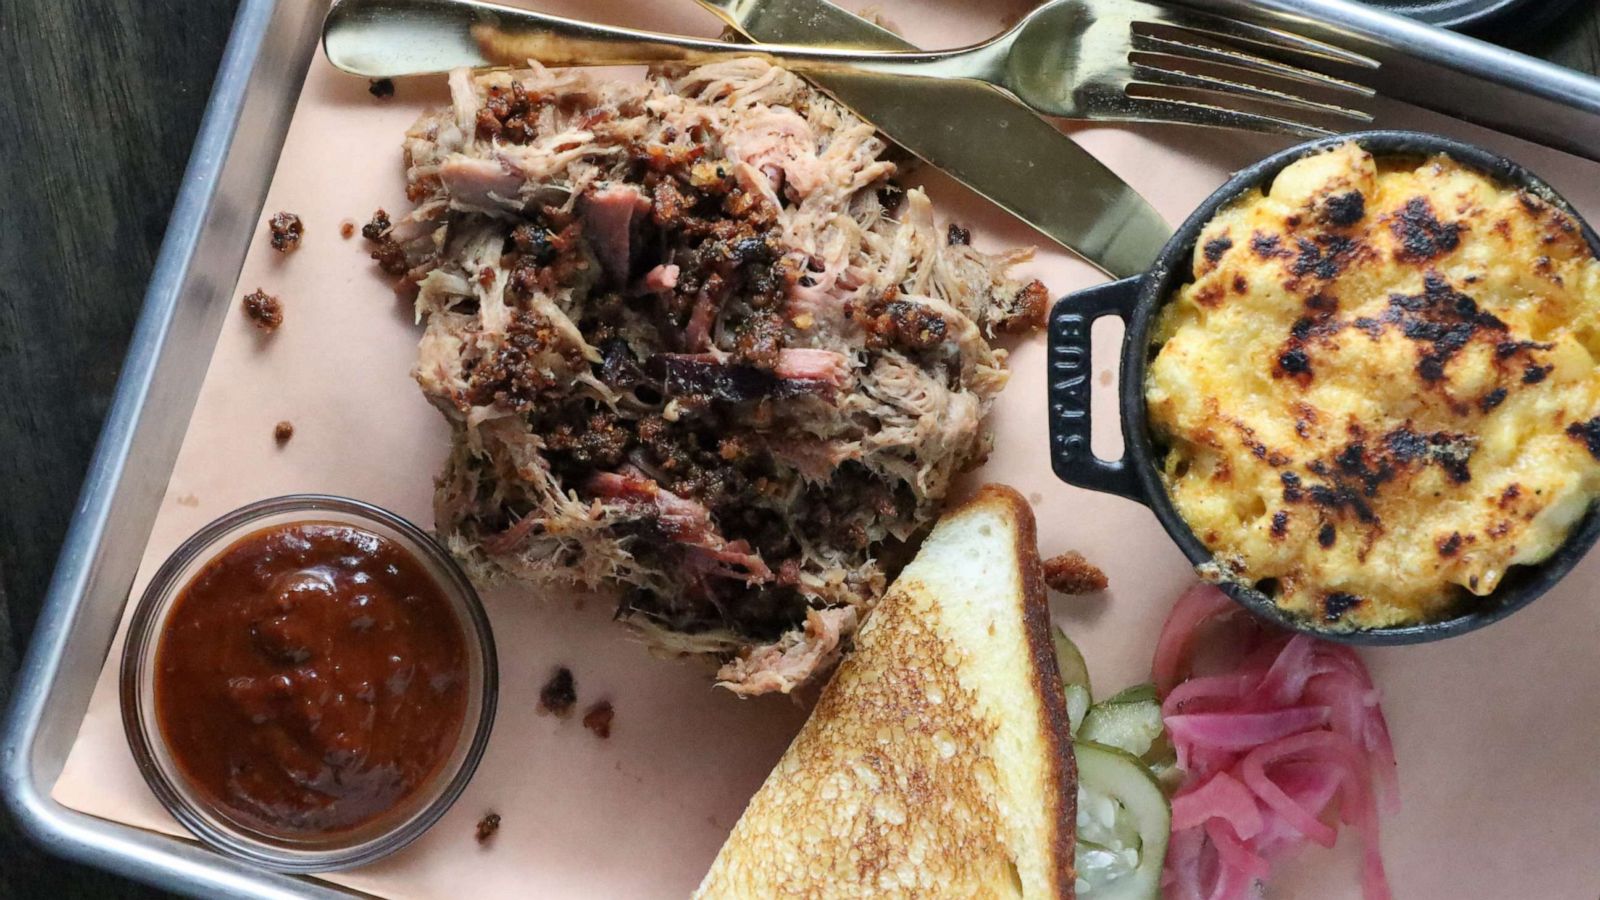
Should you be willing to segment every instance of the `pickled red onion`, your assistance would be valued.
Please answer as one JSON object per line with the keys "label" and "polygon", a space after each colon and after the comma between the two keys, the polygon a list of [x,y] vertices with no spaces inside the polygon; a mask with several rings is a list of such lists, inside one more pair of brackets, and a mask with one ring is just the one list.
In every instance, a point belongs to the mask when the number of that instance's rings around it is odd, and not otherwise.
{"label": "pickled red onion", "polygon": [[1207,836],[1216,847],[1220,863],[1236,870],[1252,879],[1264,879],[1270,875],[1270,863],[1237,836],[1231,826],[1220,819],[1211,819],[1204,824],[1205,831]]}
{"label": "pickled red onion", "polygon": [[1158,640],[1153,665],[1153,680],[1158,692],[1165,695],[1183,678],[1182,668],[1191,656],[1191,649],[1188,645],[1201,624],[1219,614],[1237,609],[1221,591],[1210,585],[1200,584],[1191,588],[1182,595],[1174,606]]}
{"label": "pickled red onion", "polygon": [[1304,706],[1265,712],[1216,712],[1172,715],[1164,718],[1167,729],[1173,740],[1191,746],[1198,745],[1211,749],[1246,751],[1268,742],[1325,726],[1331,719],[1331,709],[1326,706]]}
{"label": "pickled red onion", "polygon": [[1338,823],[1352,828],[1364,845],[1362,884],[1366,900],[1388,900],[1390,893],[1379,850],[1378,813],[1392,813],[1398,806],[1396,759],[1375,686],[1359,656],[1351,648],[1299,635],[1272,632],[1231,647],[1206,646],[1209,665],[1196,665],[1197,632],[1237,608],[1215,586],[1199,585],[1186,592],[1174,606],[1157,644],[1152,676],[1163,698],[1161,713],[1186,778],[1172,801],[1172,834],[1163,881],[1172,897],[1226,900],[1251,896],[1255,884],[1270,875],[1272,862],[1309,842],[1332,847],[1339,833],[1330,812],[1337,807]]}
{"label": "pickled red onion", "polygon": [[1202,826],[1210,819],[1226,820],[1240,838],[1249,839],[1260,833],[1266,824],[1254,796],[1245,785],[1226,772],[1218,772],[1214,776],[1173,800],[1171,826],[1176,831]]}
{"label": "pickled red onion", "polygon": [[1254,681],[1249,675],[1215,675],[1190,678],[1178,684],[1167,693],[1162,705],[1163,716],[1171,716],[1186,712],[1212,711],[1217,708],[1236,708],[1237,700],[1245,696],[1253,687]]}

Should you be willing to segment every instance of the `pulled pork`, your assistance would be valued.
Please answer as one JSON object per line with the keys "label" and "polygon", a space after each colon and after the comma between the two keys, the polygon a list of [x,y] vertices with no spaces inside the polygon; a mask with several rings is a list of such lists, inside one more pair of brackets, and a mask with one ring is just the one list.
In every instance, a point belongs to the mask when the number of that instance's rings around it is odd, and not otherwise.
{"label": "pulled pork", "polygon": [[787,691],[827,671],[887,582],[883,558],[931,521],[953,477],[987,450],[981,418],[1006,379],[1003,354],[987,338],[1043,289],[1007,274],[1027,253],[986,254],[944,238],[925,194],[890,185],[895,169],[873,129],[787,71],[754,59],[651,73],[643,82],[593,82],[568,71],[542,69],[451,74],[452,106],[419,119],[404,144],[411,211],[375,236],[427,322],[414,377],[453,426],[453,448],[436,492],[436,526],[475,577],[623,587],[620,615],[665,651],[716,656],[721,684],[743,695]]}

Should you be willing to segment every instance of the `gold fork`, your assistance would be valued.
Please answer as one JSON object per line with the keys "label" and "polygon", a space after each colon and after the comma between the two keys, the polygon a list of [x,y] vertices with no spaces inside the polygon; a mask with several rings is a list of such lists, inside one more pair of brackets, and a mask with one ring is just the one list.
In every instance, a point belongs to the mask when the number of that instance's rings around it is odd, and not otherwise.
{"label": "gold fork", "polygon": [[[1144,0],[1054,0],[1037,8],[1004,33],[972,46],[946,51],[880,51],[763,44],[738,45],[596,24],[473,0],[337,0],[324,22],[325,54],[338,68],[372,78],[440,71],[458,66],[521,65],[531,60],[554,66],[624,65],[672,62],[699,64],[735,57],[760,56],[799,72],[855,71],[900,78],[964,79],[984,82],[1047,115],[1084,119],[1174,122],[1307,136],[1331,133],[1321,122],[1371,122],[1371,115],[1346,103],[1372,97],[1375,92],[1351,79],[1379,64],[1362,55],[1289,32],[1178,9]],[[1241,45],[1343,66],[1354,74],[1347,80],[1242,50]],[[1306,88],[1343,98],[1343,103],[1301,95]],[[727,8],[748,0],[721,0]]]}

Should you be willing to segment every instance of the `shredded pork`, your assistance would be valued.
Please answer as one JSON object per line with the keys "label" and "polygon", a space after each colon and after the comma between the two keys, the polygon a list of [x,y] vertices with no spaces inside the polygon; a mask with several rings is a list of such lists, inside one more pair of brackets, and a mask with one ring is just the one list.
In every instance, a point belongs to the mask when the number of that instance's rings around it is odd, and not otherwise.
{"label": "shredded pork", "polygon": [[828,670],[886,584],[885,557],[931,522],[953,476],[987,451],[982,417],[1006,379],[1003,354],[988,338],[1044,289],[1008,273],[1028,253],[985,254],[937,229],[928,197],[890,184],[897,170],[872,128],[786,71],[753,58],[602,83],[560,69],[451,74],[452,106],[419,119],[404,143],[412,211],[371,235],[384,270],[401,273],[426,327],[414,376],[453,427],[453,448],[436,492],[436,526],[474,576],[624,589],[619,614],[663,650],[716,656],[720,683],[741,695],[788,691]]}

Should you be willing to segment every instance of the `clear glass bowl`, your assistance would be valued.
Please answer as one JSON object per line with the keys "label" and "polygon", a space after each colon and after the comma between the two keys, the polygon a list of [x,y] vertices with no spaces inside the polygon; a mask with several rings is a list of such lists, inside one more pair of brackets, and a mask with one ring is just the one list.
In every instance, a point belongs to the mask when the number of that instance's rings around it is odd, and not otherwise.
{"label": "clear glass bowl", "polygon": [[[201,840],[217,850],[278,871],[300,873],[327,871],[368,863],[406,846],[440,818],[461,794],[480,761],[492,728],[497,698],[497,660],[489,623],[474,588],[446,551],[421,529],[388,511],[360,501],[335,496],[303,494],[258,501],[234,511],[209,524],[183,543],[156,572],[138,603],[127,636],[120,668],[121,710],[126,734],[141,774],[166,809]],[[282,835],[262,832],[213,807],[191,786],[168,750],[155,713],[155,657],[166,620],[181,591],[202,568],[241,537],[266,528],[297,522],[328,522],[356,526],[389,539],[410,552],[432,576],[458,617],[468,655],[467,705],[456,747],[427,783],[417,787],[393,809],[353,829],[323,834]]]}

